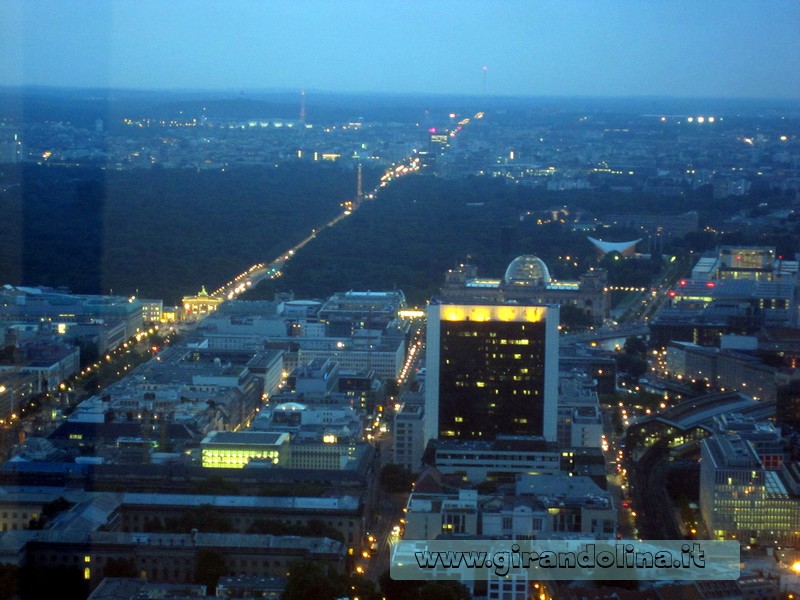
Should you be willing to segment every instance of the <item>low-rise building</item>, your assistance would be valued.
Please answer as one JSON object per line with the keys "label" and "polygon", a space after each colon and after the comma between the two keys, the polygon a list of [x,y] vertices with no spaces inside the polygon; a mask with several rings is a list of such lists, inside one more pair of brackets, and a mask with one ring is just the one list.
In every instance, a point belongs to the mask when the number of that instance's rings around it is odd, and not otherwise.
{"label": "low-rise building", "polygon": [[101,582],[110,562],[123,560],[131,562],[140,576],[156,583],[188,583],[194,580],[198,551],[212,551],[223,560],[225,571],[256,577],[285,577],[294,562],[301,560],[312,560],[339,570],[343,569],[346,547],[342,543],[328,538],[245,534],[206,533],[202,532],[183,534],[149,533],[132,533],[96,531],[88,535],[84,532],[46,531],[17,531],[0,534],[0,560],[23,566],[38,567],[81,566],[83,577],[93,589]]}
{"label": "low-rise building", "polygon": [[320,321],[326,323],[328,327],[328,335],[333,337],[340,336],[348,337],[358,330],[364,329],[368,330],[372,329],[383,330],[393,321],[397,318],[397,314],[405,305],[405,296],[401,290],[371,292],[351,291],[337,293],[331,296],[321,307],[318,314]]}
{"label": "low-rise building", "polygon": [[381,331],[369,330],[367,335],[357,335],[351,338],[295,338],[298,345],[297,355],[298,365],[309,364],[316,359],[330,359],[337,362],[341,370],[373,371],[378,379],[395,379],[400,375],[405,357],[405,339],[401,337],[384,335]]}
{"label": "low-rise building", "polygon": [[596,382],[580,370],[567,373],[563,372],[559,373],[559,385],[557,439],[558,446],[562,448],[600,448],[602,444],[603,426],[598,396],[596,390]]}
{"label": "low-rise building", "polygon": [[[159,355],[159,359],[140,366],[132,375],[105,388],[100,395],[83,401],[70,416],[70,420],[86,422],[134,422],[149,426],[152,432],[156,432],[162,422],[185,425],[201,433],[217,430],[235,429],[249,422],[263,403],[263,395],[267,393],[263,377],[255,375],[248,367],[254,357],[250,353],[171,348]],[[270,379],[274,384],[276,364],[268,370]],[[268,368],[261,370],[266,377]]]}
{"label": "low-rise building", "polygon": [[267,402],[273,394],[277,392],[283,381],[283,352],[278,350],[262,350],[255,354],[246,364],[248,371],[261,378],[263,385],[262,399]]}
{"label": "low-rise building", "polygon": [[228,432],[216,431],[208,434],[201,444],[202,465],[206,468],[248,468],[268,467],[307,470],[346,470],[361,460],[369,445],[364,442],[355,442],[353,437],[340,439],[334,434],[324,434],[320,440],[317,435],[304,439],[302,435],[297,435],[293,440],[288,432],[258,432],[250,431]]}
{"label": "low-rise building", "polygon": [[741,309],[732,324],[748,319],[759,326],[786,326],[795,324],[797,318],[796,275],[770,280],[764,280],[748,278],[728,278],[704,281],[682,279],[669,293],[669,307],[684,311],[703,310],[709,315],[714,314],[708,309]]}
{"label": "low-rise building", "polygon": [[139,301],[142,307],[142,317],[144,323],[162,323],[163,309],[164,311],[163,300],[159,299],[144,299],[140,298]]}
{"label": "low-rise building", "polygon": [[211,597],[206,595],[207,589],[205,585],[188,583],[182,584],[155,583],[142,578],[105,577],[89,596],[87,600],[118,600],[122,598],[135,598],[139,600],[186,600],[191,597],[200,600],[210,600]]}
{"label": "low-rise building", "polygon": [[744,544],[775,545],[794,545],[800,541],[800,470],[795,463],[783,463],[779,470],[766,469],[753,444],[738,433],[729,431],[710,436],[701,442],[700,496],[700,511],[713,539],[735,539]]}
{"label": "low-rise building", "polygon": [[564,470],[572,455],[572,451],[558,451],[554,445],[541,440],[503,436],[494,441],[462,441],[440,440],[435,447],[435,466],[442,474],[460,476],[463,480],[477,483],[482,481],[513,482],[519,473],[556,474]]}
{"label": "low-rise building", "polygon": [[139,299],[115,296],[76,295],[44,287],[28,287],[5,285],[0,290],[0,321],[30,323],[48,322],[58,334],[59,325],[71,323],[90,322],[94,320],[108,322],[124,322],[124,339],[128,339],[143,330],[142,306]]}
{"label": "low-rise building", "polygon": [[401,410],[394,419],[393,436],[393,462],[401,466],[408,472],[417,473],[422,467],[422,459],[425,448],[424,427],[424,395],[420,393],[409,393],[404,394]]}
{"label": "low-rise building", "polygon": [[481,495],[475,490],[460,490],[456,493],[412,493],[406,507],[406,523],[404,537],[408,539],[435,539],[441,535],[480,535],[488,537],[521,540],[570,538],[576,536],[598,539],[614,539],[617,527],[616,511],[609,493],[601,489],[588,477],[560,475],[519,475],[514,495]]}
{"label": "low-rise building", "polygon": [[287,464],[288,460],[288,445],[290,437],[288,433],[257,432],[243,431],[237,432],[211,431],[201,443],[201,454],[203,468],[242,468],[254,461],[263,461],[271,465]]}
{"label": "low-rise building", "polygon": [[13,415],[17,415],[20,408],[26,399],[34,395],[39,387],[38,375],[34,373],[23,373],[18,371],[10,370],[4,371],[0,369],[0,421],[4,421],[8,419]]}
{"label": "low-rise building", "polygon": [[284,577],[229,576],[220,578],[216,587],[217,593],[217,597],[226,598],[258,598],[264,600],[280,600],[288,582],[288,578]]}
{"label": "low-rise building", "polygon": [[262,409],[250,427],[250,431],[286,431],[294,437],[305,439],[315,439],[322,441],[330,436],[343,440],[349,439],[356,440],[361,438],[362,425],[359,413],[353,407],[324,404],[315,405],[292,402],[286,402],[271,406],[267,406]]}
{"label": "low-rise building", "polygon": [[216,350],[256,351],[263,348],[264,339],[273,338],[282,338],[287,336],[287,321],[278,311],[280,306],[273,303],[257,303],[257,307],[248,302],[232,302],[221,306],[218,311],[206,317],[197,332],[207,340],[209,349]]}
{"label": "low-rise building", "polygon": [[473,490],[459,490],[458,493],[444,494],[428,494],[412,492],[406,505],[404,538],[412,540],[431,540],[443,535],[478,535],[480,530],[479,499],[477,491]]}
{"label": "low-rise building", "polygon": [[517,481],[515,498],[507,502],[494,502],[484,517],[484,535],[499,536],[511,535],[516,539],[554,539],[580,536],[597,539],[614,539],[617,527],[616,508],[613,503],[610,493],[600,488],[591,478],[583,476],[522,474]]}
{"label": "low-rise building", "polygon": [[778,371],[775,367],[764,364],[758,356],[748,353],[703,346],[689,342],[672,341],[668,344],[666,360],[667,375],[688,382],[705,382],[712,388],[741,391],[757,400],[775,400],[777,396],[778,380]]}
{"label": "low-rise building", "polygon": [[0,372],[31,374],[35,379],[34,392],[38,393],[56,390],[60,384],[80,371],[80,353],[78,347],[70,346],[54,340],[33,340],[15,348],[11,356],[0,362]]}
{"label": "low-rise building", "polygon": [[345,495],[328,497],[272,496],[243,496],[180,494],[123,493],[119,504],[120,528],[123,532],[144,533],[165,528],[170,520],[178,520],[181,516],[194,510],[212,509],[216,511],[229,523],[232,532],[245,533],[258,526],[259,520],[278,523],[288,526],[306,527],[316,521],[332,529],[338,530],[342,540],[349,544],[359,543],[364,533],[364,504],[358,496]]}
{"label": "low-rise building", "polygon": [[793,279],[797,277],[800,266],[797,260],[791,260],[777,254],[775,247],[757,246],[722,246],[704,255],[697,262],[692,271],[692,279],[707,281],[731,279],[742,279],[758,281],[777,281],[783,279]]}

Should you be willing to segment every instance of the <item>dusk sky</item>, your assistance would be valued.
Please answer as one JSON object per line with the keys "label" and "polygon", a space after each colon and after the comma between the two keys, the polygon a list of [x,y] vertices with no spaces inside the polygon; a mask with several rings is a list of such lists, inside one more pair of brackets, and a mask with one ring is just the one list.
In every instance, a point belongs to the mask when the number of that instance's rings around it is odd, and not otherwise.
{"label": "dusk sky", "polygon": [[160,89],[311,90],[357,92],[483,94],[485,84],[489,95],[572,96],[638,96],[800,98],[800,2],[793,0],[623,0],[619,1],[465,0],[454,1],[256,0],[83,0],[1,0],[0,11],[0,84]]}

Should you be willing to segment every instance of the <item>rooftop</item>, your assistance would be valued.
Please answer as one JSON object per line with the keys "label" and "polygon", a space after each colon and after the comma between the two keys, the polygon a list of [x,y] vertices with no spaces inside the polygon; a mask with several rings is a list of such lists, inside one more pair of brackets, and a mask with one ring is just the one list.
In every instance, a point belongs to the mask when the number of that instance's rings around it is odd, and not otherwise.
{"label": "rooftop", "polygon": [[275,496],[238,496],[183,494],[123,493],[121,503],[125,505],[162,506],[197,506],[210,505],[221,508],[245,508],[285,510],[291,509],[299,511],[358,511],[360,504],[360,499],[354,496],[317,497]]}
{"label": "rooftop", "polygon": [[[313,554],[340,554],[345,551],[341,542],[324,537],[292,536],[280,536],[260,534],[220,533],[175,534],[163,533],[135,533],[100,531],[69,531],[37,530],[39,531],[7,532],[0,534],[0,548],[8,543],[24,545],[29,542],[41,542],[49,544],[86,544],[94,547],[108,545],[118,546],[123,545],[191,547],[223,549],[228,548],[232,550],[244,548],[261,549],[275,549],[284,551],[305,550]],[[21,535],[8,536],[12,533]]]}
{"label": "rooftop", "polygon": [[288,433],[257,432],[247,431],[232,432],[222,431],[211,431],[202,442],[202,446],[228,445],[281,446],[288,442]]}

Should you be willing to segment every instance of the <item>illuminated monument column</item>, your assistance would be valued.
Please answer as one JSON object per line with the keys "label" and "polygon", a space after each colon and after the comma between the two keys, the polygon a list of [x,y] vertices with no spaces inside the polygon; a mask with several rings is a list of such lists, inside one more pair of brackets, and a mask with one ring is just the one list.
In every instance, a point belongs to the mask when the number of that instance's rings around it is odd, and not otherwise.
{"label": "illuminated monument column", "polygon": [[492,304],[488,305],[440,304],[434,301],[428,306],[427,335],[425,438],[493,440],[498,435],[540,436],[549,441],[556,441],[558,381],[558,337],[559,307],[551,305]]}

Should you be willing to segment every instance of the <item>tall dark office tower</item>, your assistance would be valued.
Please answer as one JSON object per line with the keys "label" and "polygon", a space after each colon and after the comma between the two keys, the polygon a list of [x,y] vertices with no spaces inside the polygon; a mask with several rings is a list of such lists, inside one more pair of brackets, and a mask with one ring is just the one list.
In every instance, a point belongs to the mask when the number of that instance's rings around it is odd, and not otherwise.
{"label": "tall dark office tower", "polygon": [[794,381],[787,385],[778,387],[776,401],[776,420],[778,425],[788,425],[795,428],[800,427],[800,382]]}
{"label": "tall dark office tower", "polygon": [[460,439],[493,439],[498,435],[517,435],[540,436],[551,442],[556,440],[558,367],[558,334],[559,306],[508,304],[483,305],[447,304],[433,302],[428,306],[427,327],[427,361],[425,438]]}

